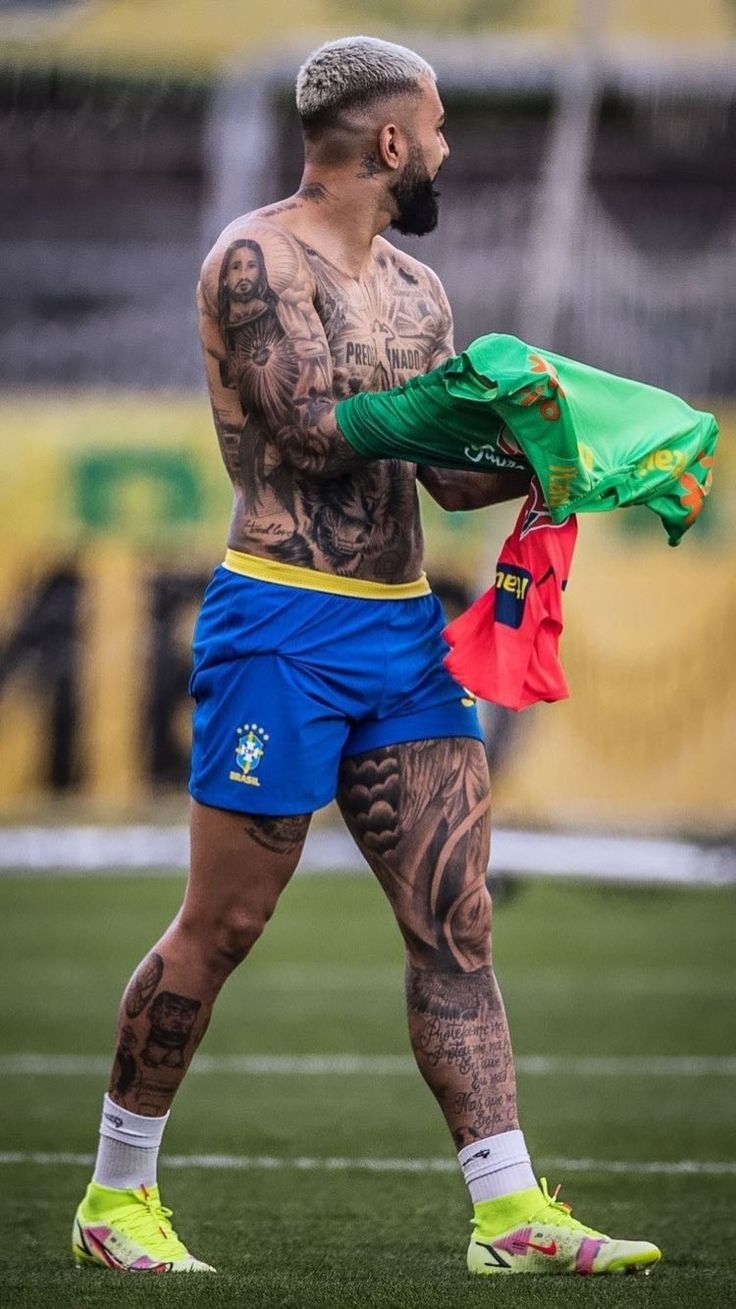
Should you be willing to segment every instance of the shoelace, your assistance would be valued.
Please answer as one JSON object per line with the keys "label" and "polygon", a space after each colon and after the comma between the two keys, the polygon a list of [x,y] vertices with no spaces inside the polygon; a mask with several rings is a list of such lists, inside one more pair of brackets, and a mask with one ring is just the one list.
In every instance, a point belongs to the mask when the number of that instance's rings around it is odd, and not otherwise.
{"label": "shoelace", "polygon": [[126,1212],[125,1231],[155,1253],[165,1255],[170,1259],[180,1258],[186,1255],[186,1249],[169,1221],[173,1211],[162,1204],[159,1198],[145,1187],[135,1193],[140,1199]]}
{"label": "shoelace", "polygon": [[602,1235],[573,1218],[571,1206],[557,1198],[561,1189],[561,1183],[556,1188],[552,1195],[549,1194],[547,1179],[543,1177],[540,1181],[540,1187],[546,1204],[536,1213],[532,1217],[531,1221],[542,1223],[546,1221],[562,1226],[581,1231],[593,1236]]}

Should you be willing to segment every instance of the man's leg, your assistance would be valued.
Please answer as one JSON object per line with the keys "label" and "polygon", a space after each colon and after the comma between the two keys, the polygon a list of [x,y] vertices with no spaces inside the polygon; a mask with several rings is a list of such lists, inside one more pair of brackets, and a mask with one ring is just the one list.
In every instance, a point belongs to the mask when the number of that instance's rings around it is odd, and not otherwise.
{"label": "man's leg", "polygon": [[[101,1122],[100,1145],[92,1185],[75,1223],[75,1251],[82,1261],[118,1265],[137,1252],[115,1240],[115,1222],[100,1222],[101,1214],[117,1213],[119,1196],[125,1195],[124,1209],[146,1202],[155,1185],[158,1148],[171,1104],[208,1024],[214,1002],[229,973],[244,959],[260,935],[298,862],[311,815],[276,817],[232,813],[191,802],[191,870],[182,907],[171,925],[135,971],[121,1001],[115,1058]],[[144,1239],[136,1243],[153,1261],[191,1269],[190,1257],[179,1241],[154,1249]],[[100,1237],[101,1228],[109,1229],[107,1237]]]}
{"label": "man's leg", "polygon": [[506,1015],[490,957],[491,902],[486,883],[490,837],[490,787],[484,750],[479,740],[443,738],[381,748],[343,760],[338,802],[350,830],[389,898],[406,944],[406,991],[410,1038],[419,1069],[436,1098],[454,1138],[474,1206],[476,1231],[467,1257],[471,1271],[484,1274],[500,1272],[600,1272],[648,1269],[660,1256],[648,1243],[614,1242],[578,1223],[537,1185],[517,1118],[515,1076]]}
{"label": "man's leg", "polygon": [[486,883],[490,838],[490,796],[486,758],[480,741],[450,738],[436,741],[412,742],[344,760],[338,801],[348,826],[388,896],[406,944],[406,988],[410,1038],[421,1073],[435,1095],[459,1150],[478,1140],[518,1128],[514,1068],[505,1011],[490,957],[491,900]]}

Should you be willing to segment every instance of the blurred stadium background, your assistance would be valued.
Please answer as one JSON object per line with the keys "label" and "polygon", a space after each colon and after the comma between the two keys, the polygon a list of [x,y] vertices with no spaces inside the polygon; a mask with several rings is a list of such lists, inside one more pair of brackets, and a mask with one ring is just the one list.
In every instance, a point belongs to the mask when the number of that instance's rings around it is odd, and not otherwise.
{"label": "blurred stadium background", "polygon": [[[0,421],[0,866],[0,912],[10,948],[1,970],[5,1130],[0,1163],[14,1165],[5,1303],[143,1303],[137,1287],[82,1300],[63,1280],[67,1213],[87,1168],[120,980],[176,907],[180,886],[141,870],[181,872],[186,859],[189,637],[204,583],[222,552],[229,500],[203,391],[192,303],[199,262],[220,226],[237,213],[295,187],[301,162],[291,86],[300,59],[322,39],[358,30],[406,39],[434,61],[446,103],[452,159],[443,176],[440,230],[410,247],[443,276],[455,310],[458,347],[479,332],[502,330],[679,392],[717,414],[723,431],[712,496],[696,528],[674,552],[646,510],[584,518],[566,608],[563,654],[572,698],[518,715],[486,711],[496,810],[495,871],[561,876],[502,900],[497,949],[519,1055],[522,1102],[538,1159],[578,1172],[583,1216],[635,1226],[674,1253],[667,1307],[735,1303],[717,1218],[733,1203],[734,771],[736,720],[736,4],[731,0],[402,0],[238,0],[0,0]],[[335,880],[356,861],[330,812],[320,816],[305,868],[253,960],[227,991],[167,1139],[190,1173],[171,1174],[169,1195],[187,1207],[186,1233],[217,1261],[228,1212],[249,1224],[249,1305],[485,1304],[483,1288],[456,1287],[465,1211],[437,1115],[405,1056],[397,939],[370,879]],[[448,516],[426,502],[429,574],[454,611],[486,586],[514,509]],[[339,1214],[370,1225],[347,1293]],[[297,1287],[287,1281],[269,1218],[276,1208],[303,1240],[289,1252]],[[427,1267],[420,1230],[391,1212],[431,1225],[437,1263]],[[191,1190],[196,1179],[220,1207],[197,1216]],[[28,1289],[36,1239],[47,1239],[47,1260]],[[577,1290],[545,1291],[546,1306],[577,1303]],[[303,1152],[315,1155],[299,1173],[273,1171]],[[212,1303],[240,1303],[241,1282],[218,1292]],[[231,1170],[261,1169],[256,1183]],[[571,875],[606,886],[570,886]]]}
{"label": "blurred stadium background", "polygon": [[[298,61],[321,38],[356,27],[395,33],[391,5],[381,0],[354,8],[344,0],[184,3],[20,1],[1,4],[0,236],[4,289],[0,310],[0,407],[4,431],[0,509],[4,540],[0,573],[2,821],[172,821],[184,817],[189,728],[187,678],[191,624],[205,580],[221,551],[229,499],[204,401],[192,295],[201,255],[231,216],[296,186],[301,158],[291,86]],[[402,7],[410,37],[435,61],[448,109],[452,161],[442,178],[443,212],[438,232],[409,246],[443,276],[455,309],[458,346],[485,330],[509,331],[598,365],[677,390],[718,414],[723,430],[713,495],[701,522],[679,550],[668,550],[656,520],[644,510],[585,520],[567,604],[564,659],[573,691],[569,702],[515,716],[488,711],[499,825],[651,832],[727,842],[734,828],[730,765],[736,725],[736,587],[734,427],[736,416],[736,7],[727,0],[561,3],[454,0],[440,7],[415,1]],[[448,516],[426,504],[430,574],[454,608],[484,587],[514,511]]]}

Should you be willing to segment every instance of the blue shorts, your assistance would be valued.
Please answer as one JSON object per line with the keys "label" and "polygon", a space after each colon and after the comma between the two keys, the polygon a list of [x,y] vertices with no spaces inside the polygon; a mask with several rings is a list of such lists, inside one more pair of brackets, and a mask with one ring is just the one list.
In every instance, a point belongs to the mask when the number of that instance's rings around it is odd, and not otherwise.
{"label": "blue shorts", "polygon": [[[396,600],[330,593],[239,574],[220,565],[209,583],[194,634],[194,668],[189,689],[195,701],[190,792],[201,803],[221,809],[273,815],[305,814],[329,803],[336,796],[341,758],[401,742],[444,737],[483,738],[474,701],[446,671],[441,661],[448,648],[441,635],[445,620],[439,600],[430,592]],[[281,573],[316,576],[312,571],[276,565]]]}

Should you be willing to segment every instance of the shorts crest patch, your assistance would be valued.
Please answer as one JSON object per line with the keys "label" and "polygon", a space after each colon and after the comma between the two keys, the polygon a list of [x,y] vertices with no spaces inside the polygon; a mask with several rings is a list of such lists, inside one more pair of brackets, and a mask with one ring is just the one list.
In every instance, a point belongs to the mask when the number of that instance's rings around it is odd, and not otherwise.
{"label": "shorts crest patch", "polygon": [[235,749],[235,759],[240,771],[231,770],[229,774],[229,780],[254,786],[260,786],[260,780],[253,775],[259,767],[266,749],[266,744],[269,740],[269,734],[255,722],[236,728],[237,743]]}

